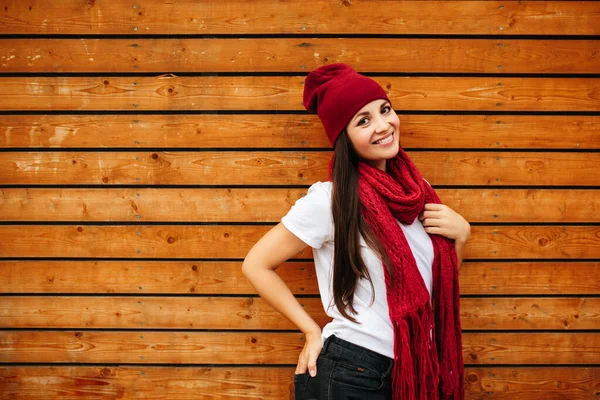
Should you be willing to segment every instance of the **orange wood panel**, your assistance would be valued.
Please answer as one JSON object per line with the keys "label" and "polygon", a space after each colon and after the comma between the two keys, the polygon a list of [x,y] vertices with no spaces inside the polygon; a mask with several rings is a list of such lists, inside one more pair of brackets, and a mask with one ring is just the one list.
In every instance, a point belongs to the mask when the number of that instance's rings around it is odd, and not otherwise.
{"label": "orange wood panel", "polygon": [[242,400],[272,400],[293,399],[293,369],[277,367],[199,367],[103,366],[96,367],[84,366],[69,367],[57,366],[48,367],[12,366],[0,366],[0,398],[77,400],[90,397],[99,400],[130,399],[165,400],[165,398],[183,400],[213,399]]}
{"label": "orange wood panel", "polygon": [[[255,297],[199,297],[195,296],[177,297],[97,296],[53,296],[49,297],[23,296],[7,296],[0,303],[0,328],[108,328],[118,328],[147,330],[160,329],[185,329],[284,330],[297,329],[294,325],[263,300]],[[320,298],[300,298],[300,302],[317,323],[322,326],[330,320],[324,313]]]}
{"label": "orange wood panel", "polygon": [[508,295],[527,294],[594,294],[600,294],[600,281],[589,277],[600,276],[600,262],[579,262],[574,260],[561,262],[517,262],[513,261],[507,262],[463,262],[460,268],[460,294]]}
{"label": "orange wood panel", "polygon": [[[167,75],[159,77],[0,77],[1,110],[132,110],[305,110],[302,104],[303,76],[279,77],[219,77],[215,76],[183,77]],[[399,110],[520,111],[600,111],[600,78],[543,78],[465,77],[377,77],[377,81],[386,89],[395,108]]]}
{"label": "orange wood panel", "polygon": [[304,345],[304,335],[300,333],[239,332],[206,332],[110,331],[5,331],[0,333],[0,362],[5,363],[27,362],[48,363],[82,362],[89,363],[191,364],[293,364],[297,362],[299,354]]}
{"label": "orange wood panel", "polygon": [[[3,350],[0,354],[0,363],[108,363],[173,364],[295,364],[304,344],[303,333],[227,332],[217,332],[101,331],[4,331],[0,333],[0,345]],[[490,364],[597,364],[600,359],[600,334],[583,332],[553,333],[479,333],[465,332],[462,337],[465,364],[485,365]]]}
{"label": "orange wood panel", "polygon": [[[224,223],[247,222],[278,222],[307,190],[303,189],[180,189],[160,188],[119,189],[107,188],[90,189],[6,188],[0,190],[0,221],[121,221],[220,222]],[[600,208],[600,197],[597,190],[557,189],[437,189],[443,202],[470,222],[576,222],[589,223],[597,218],[596,210]]]}
{"label": "orange wood panel", "polygon": [[[209,399],[217,397],[221,399],[246,399],[277,400],[293,398],[293,367],[181,367],[123,366],[0,366],[0,378],[4,384],[0,386],[0,395],[10,398],[16,396],[22,399],[45,399],[52,397],[71,400],[80,399],[82,395],[92,396],[96,399],[137,398],[162,400],[166,397],[186,400]],[[600,378],[600,369],[596,367],[465,367],[466,388],[465,399],[470,400],[493,398],[503,400],[542,398],[546,400],[585,400],[594,398]]]}
{"label": "orange wood panel", "polygon": [[[0,293],[99,293],[185,294],[255,294],[255,290],[241,272],[241,262],[192,261],[76,261],[25,260],[0,261]],[[567,261],[505,262],[469,262],[462,263],[460,270],[460,292],[465,295],[574,294],[600,294],[600,282],[588,277],[600,275],[600,262]],[[276,270],[293,292],[297,294],[319,294],[313,262],[285,262]]]}
{"label": "orange wood panel", "polygon": [[582,400],[594,398],[598,392],[596,388],[600,381],[600,369],[596,367],[516,367],[479,367],[465,368],[465,399],[472,400],[494,399],[499,400],[541,399],[546,400]]}
{"label": "orange wood panel", "polygon": [[562,330],[597,329],[600,322],[597,310],[600,305],[600,299],[594,298],[529,298],[505,297],[501,298],[461,298],[461,318],[462,330]]}
{"label": "orange wood panel", "polygon": [[[331,151],[217,151],[195,152],[186,151],[126,152],[77,152],[0,152],[0,184],[66,184],[70,185],[85,184],[167,185],[172,184],[195,185],[310,185],[317,181],[327,181]],[[600,158],[600,153],[540,152],[488,152],[418,151],[408,153],[427,181],[434,185],[535,185],[596,186],[600,184],[600,177],[596,173]]]}
{"label": "orange wood panel", "polygon": [[80,3],[74,0],[45,2],[38,0],[23,2],[11,0],[3,8],[0,20],[4,33],[37,34],[125,34],[129,35],[184,34],[341,34],[470,34],[513,35],[518,34],[597,35],[600,18],[597,5],[592,1],[415,1],[408,0],[391,2],[384,0],[362,1],[312,0],[282,3],[275,0],[230,0],[226,2],[217,2],[210,0],[181,0],[174,2],[148,4],[125,0]]}
{"label": "orange wood panel", "polygon": [[[0,261],[0,293],[119,293],[160,294],[255,294],[255,290],[241,270],[242,262],[188,261],[39,261]],[[314,267],[312,261],[284,263],[276,270],[294,294],[319,294]]]}
{"label": "orange wood panel", "polygon": [[472,228],[473,233],[467,245],[464,256],[475,258],[531,258],[535,259],[554,258],[565,258],[569,259],[586,258],[599,258],[600,252],[600,247],[597,242],[600,238],[600,227],[588,226],[568,226],[564,227],[558,226],[477,226]]}
{"label": "orange wood panel", "polygon": [[[41,148],[91,148],[106,147],[129,148],[307,148],[332,148],[316,115],[256,114],[252,115],[220,114],[189,115],[185,114],[150,115],[138,114],[134,115],[4,115],[0,121],[0,146],[8,148],[22,147]],[[501,149],[600,149],[600,116],[454,115],[426,115],[404,114],[400,117],[400,140],[403,148],[450,148],[463,149],[478,148]]]}
{"label": "orange wood panel", "polygon": [[[233,297],[206,297],[188,296],[184,297],[90,296],[6,296],[0,304],[0,328],[39,328],[76,329],[80,328],[179,329],[288,330],[297,328],[260,298]],[[597,330],[600,319],[597,311],[600,306],[600,299],[593,297],[540,297],[472,298],[461,298],[461,324],[463,330]],[[324,313],[321,298],[300,298],[299,302],[317,323],[322,326],[330,320]]]}
{"label": "orange wood panel", "polygon": [[467,333],[463,335],[463,356],[465,364],[549,364],[553,365],[568,364],[597,364],[600,357],[600,332],[590,333],[537,333]]}
{"label": "orange wood panel", "polygon": [[190,39],[186,38],[118,39],[15,39],[0,41],[0,54],[4,55],[0,68],[0,72],[97,72],[165,72],[304,72],[328,63],[342,62],[351,64],[356,70],[374,72],[465,73],[596,73],[600,68],[600,46],[597,41],[585,40],[440,39],[436,38],[399,39],[393,38],[296,38]]}
{"label": "orange wood panel", "polygon": [[[24,225],[0,225],[0,257],[78,257],[123,258],[243,258],[258,239],[272,227],[269,226],[248,226],[226,225],[215,226],[161,225],[141,226]],[[526,258],[543,259],[566,258],[599,259],[600,226],[474,226],[464,256],[468,259],[503,259]],[[306,258],[313,256],[309,247],[295,257]]]}
{"label": "orange wood panel", "polygon": [[0,220],[41,221],[168,221],[193,222],[277,222],[285,215],[298,199],[306,193],[307,189],[184,189],[154,188],[123,189],[13,189],[0,189]]}

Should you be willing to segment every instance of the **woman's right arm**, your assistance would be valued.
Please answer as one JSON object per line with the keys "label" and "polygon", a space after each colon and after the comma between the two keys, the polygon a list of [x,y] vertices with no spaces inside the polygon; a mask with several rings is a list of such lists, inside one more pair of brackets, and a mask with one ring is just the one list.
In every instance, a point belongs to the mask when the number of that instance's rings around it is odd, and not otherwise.
{"label": "woman's right arm", "polygon": [[264,235],[252,248],[243,262],[242,271],[256,289],[259,295],[264,299],[276,310],[286,317],[306,335],[306,342],[299,359],[296,374],[304,373],[308,370],[311,376],[316,376],[316,361],[321,350],[322,344],[320,327],[308,314],[296,299],[288,287],[275,270],[281,263],[294,256],[307,247],[305,243],[287,229],[283,224],[279,223]]}

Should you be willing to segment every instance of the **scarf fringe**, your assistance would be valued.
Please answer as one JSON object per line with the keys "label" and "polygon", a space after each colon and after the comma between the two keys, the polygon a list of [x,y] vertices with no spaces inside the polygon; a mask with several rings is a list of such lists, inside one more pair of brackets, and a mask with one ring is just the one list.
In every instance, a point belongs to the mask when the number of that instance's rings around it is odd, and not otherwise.
{"label": "scarf fringe", "polygon": [[427,304],[409,313],[396,324],[395,332],[396,360],[392,373],[392,377],[394,388],[394,400],[439,400],[439,367],[435,342],[433,338],[433,325],[431,305]]}

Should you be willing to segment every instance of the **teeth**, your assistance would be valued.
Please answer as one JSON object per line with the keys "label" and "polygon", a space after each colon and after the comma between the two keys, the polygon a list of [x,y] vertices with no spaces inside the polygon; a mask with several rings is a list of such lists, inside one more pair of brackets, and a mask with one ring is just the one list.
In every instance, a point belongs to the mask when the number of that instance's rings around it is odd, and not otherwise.
{"label": "teeth", "polygon": [[374,142],[374,144],[387,144],[392,142],[393,138],[393,134],[386,138],[378,140],[379,141]]}

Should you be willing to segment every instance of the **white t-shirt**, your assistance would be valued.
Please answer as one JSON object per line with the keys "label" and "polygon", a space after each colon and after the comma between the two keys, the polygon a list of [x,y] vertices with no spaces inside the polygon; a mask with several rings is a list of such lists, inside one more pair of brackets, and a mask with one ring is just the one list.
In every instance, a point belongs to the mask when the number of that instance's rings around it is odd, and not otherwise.
{"label": "white t-shirt", "polygon": [[[331,207],[332,189],[332,182],[318,182],[310,187],[306,196],[298,200],[282,220],[283,225],[296,236],[312,248],[321,298],[326,314],[333,319],[322,329],[323,340],[333,334],[340,338],[392,358],[394,348],[393,329],[388,310],[383,266],[380,258],[369,248],[361,236],[362,256],[371,278],[375,292],[374,300],[372,304],[371,286],[367,280],[359,279],[355,290],[353,305],[357,312],[354,318],[360,323],[355,323],[347,319],[340,314],[333,300],[333,287],[334,229]],[[418,218],[410,225],[399,223],[409,244],[426,287],[431,295],[432,279],[433,245],[430,238]]]}

